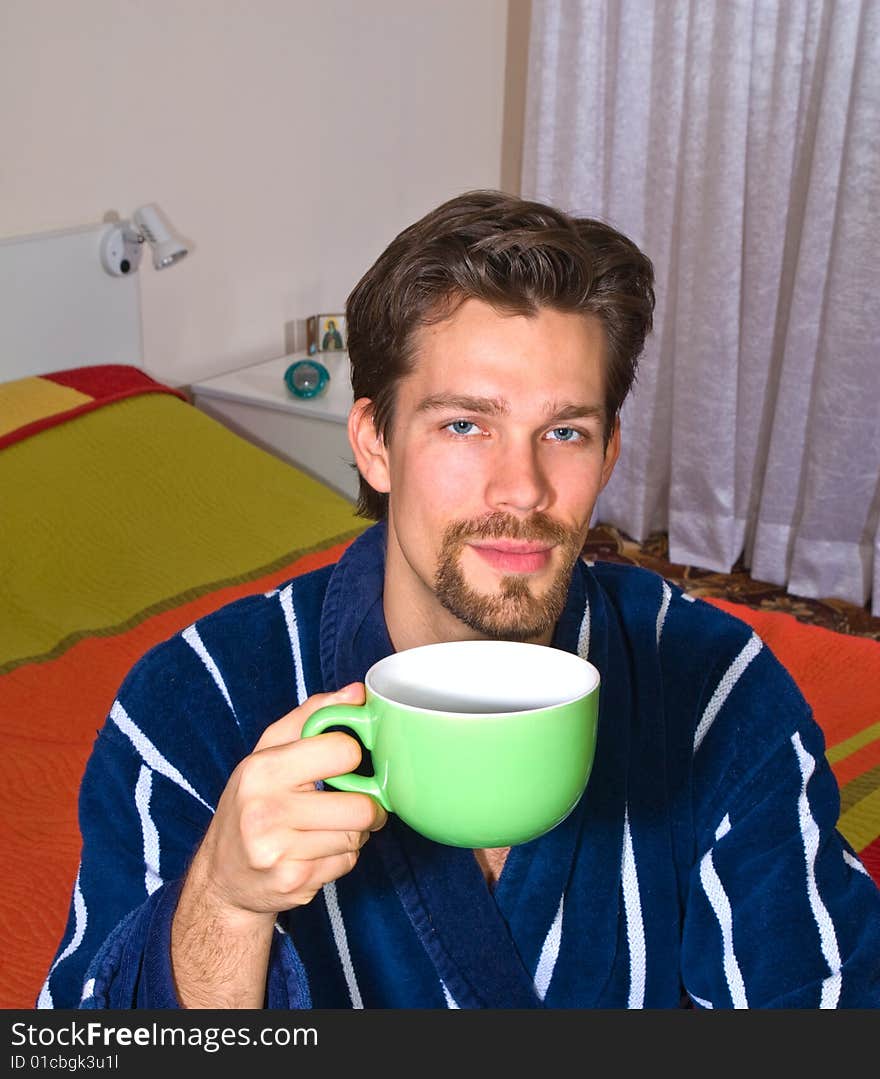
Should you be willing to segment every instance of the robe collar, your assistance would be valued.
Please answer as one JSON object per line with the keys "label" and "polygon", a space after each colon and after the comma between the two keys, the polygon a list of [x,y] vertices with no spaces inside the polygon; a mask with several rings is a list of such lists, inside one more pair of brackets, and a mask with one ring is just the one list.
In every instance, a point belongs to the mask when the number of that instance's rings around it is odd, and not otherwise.
{"label": "robe collar", "polygon": [[[580,897],[574,907],[590,910],[590,935],[615,934],[622,812],[617,804],[625,795],[625,764],[618,745],[603,735],[609,712],[626,706],[619,687],[603,687],[596,759],[586,793],[572,813],[549,834],[511,849],[496,888],[490,891],[472,851],[436,843],[417,834],[392,813],[387,826],[373,836],[364,851],[382,859],[402,905],[449,994],[461,1008],[535,1008],[543,1005],[535,975],[571,879],[576,857],[589,868],[592,895],[585,906]],[[382,521],[361,534],[347,550],[331,575],[322,610],[320,655],[325,690],[364,680],[368,667],[393,651],[383,611],[386,528]],[[607,659],[606,613],[602,595],[586,564],[577,562],[551,645],[585,656],[602,671]],[[584,988],[586,997],[597,998],[610,968],[614,949],[604,948]],[[583,841],[592,817],[601,823],[596,836]]]}

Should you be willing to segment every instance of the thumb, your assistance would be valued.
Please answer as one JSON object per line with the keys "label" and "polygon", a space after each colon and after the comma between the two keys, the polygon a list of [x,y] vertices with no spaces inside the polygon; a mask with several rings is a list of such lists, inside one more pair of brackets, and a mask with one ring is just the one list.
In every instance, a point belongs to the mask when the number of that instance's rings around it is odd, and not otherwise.
{"label": "thumb", "polygon": [[312,714],[321,708],[335,704],[344,704],[361,705],[365,702],[365,688],[363,682],[353,682],[333,692],[315,694],[265,729],[255,749],[263,749],[284,744],[299,739],[303,725]]}

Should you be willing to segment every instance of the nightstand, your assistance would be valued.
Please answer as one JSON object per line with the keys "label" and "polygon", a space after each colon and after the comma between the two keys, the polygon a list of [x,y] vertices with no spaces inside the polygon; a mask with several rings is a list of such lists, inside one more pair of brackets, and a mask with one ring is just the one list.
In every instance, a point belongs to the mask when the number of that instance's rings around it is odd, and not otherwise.
{"label": "nightstand", "polygon": [[347,435],[347,419],[353,399],[347,352],[320,353],[312,356],[326,367],[330,375],[329,387],[319,396],[309,399],[298,399],[287,389],[283,374],[293,362],[311,357],[302,352],[260,363],[192,384],[190,390],[195,405],[243,437],[295,465],[353,501],[358,497],[358,475],[352,466],[353,458]]}

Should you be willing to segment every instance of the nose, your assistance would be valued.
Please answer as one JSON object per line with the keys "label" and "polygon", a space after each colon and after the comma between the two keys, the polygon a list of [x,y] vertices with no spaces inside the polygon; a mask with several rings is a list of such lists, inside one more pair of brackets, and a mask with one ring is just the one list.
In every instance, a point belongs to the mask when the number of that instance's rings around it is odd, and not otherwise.
{"label": "nose", "polygon": [[538,448],[531,439],[524,439],[513,442],[509,441],[497,448],[486,487],[486,499],[491,508],[526,514],[547,509],[550,499],[550,485],[540,460]]}

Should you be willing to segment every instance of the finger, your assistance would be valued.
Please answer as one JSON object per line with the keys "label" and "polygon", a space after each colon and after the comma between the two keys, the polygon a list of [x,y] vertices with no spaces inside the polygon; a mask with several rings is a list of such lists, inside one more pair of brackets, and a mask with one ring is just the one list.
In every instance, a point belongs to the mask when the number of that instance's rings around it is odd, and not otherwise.
{"label": "finger", "polygon": [[256,748],[261,749],[283,744],[300,738],[302,727],[307,719],[320,708],[334,704],[345,704],[362,705],[365,700],[365,688],[363,682],[353,682],[333,692],[314,694],[300,705],[267,727],[257,744]]}
{"label": "finger", "polygon": [[313,894],[326,884],[336,880],[346,875],[352,871],[357,863],[359,852],[355,851],[330,856],[321,859],[317,859],[310,863],[311,871],[309,875],[310,888],[308,889]]}
{"label": "finger", "polygon": [[367,831],[314,830],[316,831],[299,831],[289,840],[287,858],[302,861],[313,861],[359,851],[367,841],[372,833]]}
{"label": "finger", "polygon": [[323,791],[309,791],[296,793],[291,796],[291,818],[296,820],[296,828],[303,830],[377,831],[387,822],[387,812],[375,799],[365,794],[352,792],[339,792],[327,789]]}
{"label": "finger", "polygon": [[237,770],[239,796],[245,801],[252,799],[263,800],[274,793],[313,790],[315,782],[351,772],[361,761],[361,745],[353,736],[341,731],[322,733],[313,737],[257,750],[240,763]]}

